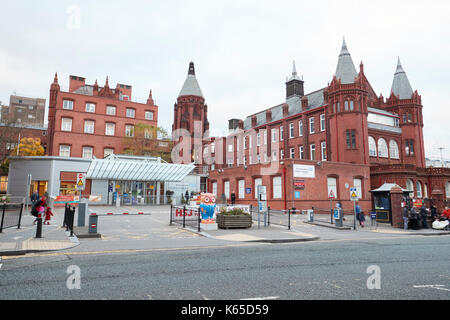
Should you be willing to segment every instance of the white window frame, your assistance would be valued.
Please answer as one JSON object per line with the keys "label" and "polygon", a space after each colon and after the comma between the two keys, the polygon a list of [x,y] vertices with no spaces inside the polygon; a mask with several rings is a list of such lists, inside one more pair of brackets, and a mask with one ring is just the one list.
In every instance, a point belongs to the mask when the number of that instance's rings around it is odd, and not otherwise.
{"label": "white window frame", "polygon": [[243,179],[239,180],[238,181],[238,198],[241,199],[245,199],[245,180]]}
{"label": "white window frame", "polygon": [[394,140],[390,140],[389,145],[389,150],[390,158],[395,159],[399,159],[399,150],[398,143]]}
{"label": "white window frame", "polygon": [[325,114],[321,114],[320,117],[320,130],[321,132],[325,131],[326,127],[325,122]]}
{"label": "white window frame", "polygon": [[125,136],[128,137],[134,137],[134,126],[132,125],[125,125]]}
{"label": "white window frame", "polygon": [[95,121],[91,120],[85,120],[84,123],[84,133],[87,134],[94,134],[95,130]]}
{"label": "white window frame", "polygon": [[230,199],[230,181],[228,180],[229,181],[224,181],[224,192],[226,199]]}
{"label": "white window frame", "polygon": [[279,132],[280,134],[280,141],[283,141],[284,139],[284,126],[280,126]]}
{"label": "white window frame", "polygon": [[326,143],[326,142],[327,141],[322,141],[321,144],[321,160],[323,161],[327,161]]}
{"label": "white window frame", "polygon": [[271,131],[272,135],[272,143],[276,143],[277,141],[277,133],[278,129],[274,128],[273,127]]}
{"label": "white window frame", "polygon": [[328,191],[327,198],[330,194],[332,190],[334,195],[335,199],[338,199],[337,188],[337,178],[333,177],[327,177],[327,193]]}
{"label": "white window frame", "polygon": [[295,158],[295,148],[290,148],[290,158],[293,159]]}
{"label": "white window frame", "polygon": [[371,157],[377,157],[377,144],[375,139],[371,136],[368,137],[369,155]]}
{"label": "white window frame", "polygon": [[387,143],[385,139],[383,138],[379,138],[378,141],[377,145],[378,149],[378,157],[381,158],[388,158],[389,156],[389,152]]}
{"label": "white window frame", "polygon": [[314,134],[315,132],[315,119],[316,118],[313,117],[309,118],[309,132],[310,134]]}
{"label": "white window frame", "polygon": [[[82,147],[82,158],[87,159],[92,159],[93,157],[93,147],[92,147],[84,146],[86,147]],[[89,152],[90,150],[90,154]]]}
{"label": "white window frame", "polygon": [[310,147],[310,160],[315,161],[316,159],[316,151],[315,144],[311,144]]}
{"label": "white window frame", "polygon": [[108,105],[106,107],[106,114],[108,115],[115,116],[116,114],[116,106]]}
{"label": "white window frame", "polygon": [[255,188],[254,193],[255,199],[258,199],[258,186],[262,185],[262,178],[255,178],[254,181],[254,190]]}
{"label": "white window frame", "polygon": [[97,106],[93,103],[86,103],[85,107],[85,111],[89,113],[95,113],[96,107]]}
{"label": "white window frame", "polygon": [[302,137],[303,135],[303,120],[299,120],[299,136]]}
{"label": "white window frame", "polygon": [[299,146],[299,158],[300,160],[304,160],[304,146]]}
{"label": "white window frame", "polygon": [[115,136],[115,123],[105,123],[105,135],[108,136]]}
{"label": "white window frame", "polygon": [[135,118],[135,116],[136,110],[133,108],[126,108],[126,117],[129,118]]}
{"label": "white window frame", "polygon": [[422,187],[422,185],[420,181],[416,181],[416,192],[417,198],[423,198]]}
{"label": "white window frame", "polygon": [[73,100],[63,100],[63,109],[66,110],[73,110]]}
{"label": "white window frame", "polygon": [[353,185],[354,188],[356,188],[358,199],[362,199],[362,179],[358,178],[354,178]]}
{"label": "white window frame", "polygon": [[72,130],[72,125],[73,119],[71,118],[63,118],[65,117],[61,118],[61,131],[67,132],[71,132]]}
{"label": "white window frame", "polygon": [[114,149],[112,148],[104,148],[104,158],[111,154],[114,154]]}
{"label": "white window frame", "polygon": [[272,193],[273,199],[282,199],[282,177],[280,176],[274,176],[272,179]]}
{"label": "white window frame", "polygon": [[290,139],[294,138],[295,131],[294,124],[295,123],[290,123],[289,126],[289,137]]}
{"label": "white window frame", "polygon": [[[59,156],[62,157],[70,157],[71,147],[70,145],[60,145],[59,152]],[[65,150],[62,149],[65,148]]]}
{"label": "white window frame", "polygon": [[145,111],[145,119],[148,120],[154,120],[154,112],[152,111]]}

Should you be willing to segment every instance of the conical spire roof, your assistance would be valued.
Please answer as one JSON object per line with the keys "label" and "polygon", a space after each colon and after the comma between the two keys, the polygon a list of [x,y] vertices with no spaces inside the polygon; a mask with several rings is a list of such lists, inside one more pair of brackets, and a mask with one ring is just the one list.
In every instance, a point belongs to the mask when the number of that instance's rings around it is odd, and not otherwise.
{"label": "conical spire roof", "polygon": [[180,92],[179,97],[184,96],[189,96],[189,95],[202,97],[203,99],[203,95],[195,75],[195,69],[194,64],[192,61],[189,66],[189,68],[188,75],[182,88]]}
{"label": "conical spire roof", "polygon": [[289,79],[288,81],[297,80],[302,81],[298,76],[296,68],[295,61],[293,61],[293,68],[292,75]]}
{"label": "conical spire roof", "polygon": [[391,91],[394,95],[399,96],[400,99],[411,99],[411,98],[413,94],[413,90],[406,74],[406,73],[403,68],[400,61],[400,58],[398,58],[397,68],[394,77],[392,86]]}
{"label": "conical spire roof", "polygon": [[355,67],[351,56],[349,52],[344,38],[341,51],[338,62],[335,75],[337,79],[340,79],[342,84],[354,83],[357,75],[357,72]]}

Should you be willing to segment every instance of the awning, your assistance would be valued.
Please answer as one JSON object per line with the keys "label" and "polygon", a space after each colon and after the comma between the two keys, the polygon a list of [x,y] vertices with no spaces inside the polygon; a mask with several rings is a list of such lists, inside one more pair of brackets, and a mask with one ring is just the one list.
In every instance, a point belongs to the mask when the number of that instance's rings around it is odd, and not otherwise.
{"label": "awning", "polygon": [[392,183],[386,183],[377,189],[369,191],[372,192],[390,192],[391,189],[396,186],[397,187],[401,188],[403,192],[412,192],[414,191],[409,191],[402,188],[396,184]]}
{"label": "awning", "polygon": [[93,159],[88,170],[86,175],[87,179],[100,180],[134,181],[159,181],[178,182],[183,180],[195,168],[195,164],[178,164],[162,163],[154,158],[149,158],[149,160],[138,159],[134,160],[130,160],[130,157],[123,159],[121,159],[116,156],[103,159]]}

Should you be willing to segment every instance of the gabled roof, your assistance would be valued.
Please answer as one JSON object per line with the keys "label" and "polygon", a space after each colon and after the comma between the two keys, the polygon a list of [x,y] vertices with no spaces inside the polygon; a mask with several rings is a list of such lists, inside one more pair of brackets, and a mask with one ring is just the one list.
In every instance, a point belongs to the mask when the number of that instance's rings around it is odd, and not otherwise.
{"label": "gabled roof", "polygon": [[191,62],[189,68],[188,75],[182,88],[180,92],[179,97],[184,96],[189,96],[189,95],[202,97],[203,99],[203,95],[195,75],[195,71],[194,64],[195,63]]}
{"label": "gabled roof", "polygon": [[399,96],[400,99],[411,99],[411,98],[413,94],[413,90],[406,74],[402,66],[399,57],[397,67],[394,77],[392,86],[391,91],[394,95]]}
{"label": "gabled roof", "polygon": [[347,84],[354,83],[357,75],[357,72],[355,67],[351,56],[347,48],[346,42],[344,38],[343,42],[342,47],[337,66],[335,75],[338,80],[340,79],[342,84]]}

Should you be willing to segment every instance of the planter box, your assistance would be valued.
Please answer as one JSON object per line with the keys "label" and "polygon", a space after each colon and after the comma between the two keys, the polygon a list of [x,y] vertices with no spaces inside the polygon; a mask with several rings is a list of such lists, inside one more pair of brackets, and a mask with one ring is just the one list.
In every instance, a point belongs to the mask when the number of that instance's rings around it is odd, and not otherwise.
{"label": "planter box", "polygon": [[216,218],[216,222],[217,222],[219,228],[224,229],[239,229],[250,228],[252,225],[252,219],[251,215],[224,215],[218,214]]}

